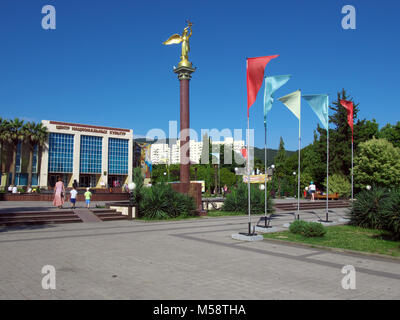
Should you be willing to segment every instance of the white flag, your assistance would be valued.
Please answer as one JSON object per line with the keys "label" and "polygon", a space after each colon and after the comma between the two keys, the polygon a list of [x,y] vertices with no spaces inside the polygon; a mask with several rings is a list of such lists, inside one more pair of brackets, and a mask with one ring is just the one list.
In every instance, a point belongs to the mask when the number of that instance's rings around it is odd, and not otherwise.
{"label": "white flag", "polygon": [[278,99],[280,101],[286,106],[287,106],[290,111],[300,120],[301,106],[301,92],[302,91],[298,90]]}

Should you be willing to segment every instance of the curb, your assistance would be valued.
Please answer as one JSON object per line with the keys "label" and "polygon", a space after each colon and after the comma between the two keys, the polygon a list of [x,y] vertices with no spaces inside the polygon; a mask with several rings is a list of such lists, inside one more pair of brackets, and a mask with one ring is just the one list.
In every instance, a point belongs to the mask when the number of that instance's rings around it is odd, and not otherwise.
{"label": "curb", "polygon": [[381,258],[379,259],[393,260],[396,262],[400,262],[400,257],[396,257],[382,254],[373,253],[358,251],[347,249],[329,247],[323,246],[304,243],[298,242],[288,241],[276,239],[268,238],[264,238],[264,241],[274,242],[287,245],[294,246],[313,248],[321,249],[327,251],[331,251],[337,253],[346,253],[363,256],[370,257]]}

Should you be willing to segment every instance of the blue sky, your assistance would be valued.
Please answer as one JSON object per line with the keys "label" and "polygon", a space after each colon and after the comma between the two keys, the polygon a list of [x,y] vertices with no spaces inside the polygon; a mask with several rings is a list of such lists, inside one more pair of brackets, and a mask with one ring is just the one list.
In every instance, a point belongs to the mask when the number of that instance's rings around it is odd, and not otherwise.
{"label": "blue sky", "polygon": [[[246,129],[246,81],[245,58],[277,54],[281,56],[267,64],[266,74],[292,74],[292,79],[276,93],[276,98],[301,88],[304,94],[327,93],[335,100],[337,91],[345,88],[360,105],[359,118],[376,119],[380,126],[400,120],[400,109],[397,100],[398,76],[400,72],[398,35],[400,5],[398,1],[342,0],[218,1],[201,0],[193,1],[61,0],[2,0],[0,4],[0,116],[7,118],[21,117],[27,120],[56,120],[134,129],[135,135],[145,135],[151,128],[160,128],[168,132],[168,120],[179,120],[179,83],[171,68],[179,62],[180,46],[163,46],[162,42],[175,33],[182,33],[187,18],[194,22],[189,58],[197,68],[190,83],[191,127],[198,132],[203,128]],[[298,120],[279,102],[275,102],[268,118],[268,147],[277,148],[282,135],[288,150],[297,150]],[[255,129],[255,145],[262,148],[264,141],[262,99],[262,88],[250,113],[251,127]],[[302,146],[311,143],[318,120],[303,100],[302,109]],[[349,3],[356,8],[357,30],[343,30],[341,8]],[[42,30],[42,7],[51,3],[56,9],[56,30]]]}

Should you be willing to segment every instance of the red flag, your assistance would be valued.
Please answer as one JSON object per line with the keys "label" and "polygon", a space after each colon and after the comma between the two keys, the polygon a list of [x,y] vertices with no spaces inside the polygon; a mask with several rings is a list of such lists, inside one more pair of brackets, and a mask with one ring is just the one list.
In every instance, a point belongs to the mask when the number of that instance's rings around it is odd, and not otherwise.
{"label": "red flag", "polygon": [[353,139],[353,122],[354,124],[353,115],[353,102],[344,100],[340,100],[340,104],[347,110],[347,115],[348,123],[351,129],[352,133],[352,141]]}
{"label": "red flag", "polygon": [[247,149],[243,148],[242,150],[241,148],[241,151],[243,158],[247,159]]}
{"label": "red flag", "polygon": [[248,107],[247,114],[249,118],[249,110],[255,101],[257,96],[258,92],[262,85],[264,76],[264,71],[267,64],[273,59],[278,57],[280,55],[275,55],[271,56],[268,56],[251,58],[247,58],[247,87]]}

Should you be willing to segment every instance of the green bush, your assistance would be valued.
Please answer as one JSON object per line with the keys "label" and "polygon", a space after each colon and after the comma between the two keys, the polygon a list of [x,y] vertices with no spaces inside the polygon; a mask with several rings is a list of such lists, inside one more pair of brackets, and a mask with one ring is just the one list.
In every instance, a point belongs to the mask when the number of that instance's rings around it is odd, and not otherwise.
{"label": "green bush", "polygon": [[396,189],[391,191],[390,191],[387,198],[383,204],[381,210],[381,215],[383,222],[383,228],[388,231],[392,232],[396,239],[400,239],[400,189]]}
{"label": "green bush", "polygon": [[139,204],[141,216],[151,219],[164,219],[188,216],[194,215],[195,205],[192,197],[174,191],[170,185],[166,184],[157,184],[148,188],[144,186],[141,190],[141,200]]}
{"label": "green bush", "polygon": [[[241,183],[230,191],[232,192],[228,194],[225,199],[224,204],[221,210],[223,211],[248,213],[248,187],[246,183]],[[259,189],[258,185],[251,185],[251,195],[250,199],[251,203],[251,214],[261,214],[265,212],[265,194],[264,190]],[[273,203],[270,196],[268,199],[268,213],[274,212]]]}
{"label": "green bush", "polygon": [[382,208],[384,204],[388,197],[388,190],[385,188],[379,187],[375,187],[370,190],[365,190],[357,194],[356,200],[353,204],[352,208],[350,212],[350,224],[364,228],[383,229],[385,228],[386,224],[384,217],[382,214]]}
{"label": "green bush", "polygon": [[297,234],[301,234],[303,233],[305,228],[306,228],[307,222],[303,220],[297,220],[290,224],[289,231],[292,233]]}
{"label": "green bush", "polygon": [[308,222],[301,220],[297,220],[290,224],[289,231],[295,234],[299,234],[304,236],[307,237],[321,237],[325,235],[326,234],[326,230],[324,226],[320,223],[314,222]]}
{"label": "green bush", "polygon": [[[346,198],[350,197],[351,193],[351,184],[347,178],[346,176],[339,174],[333,174],[333,175],[329,177],[329,194],[338,193],[340,198]],[[326,177],[325,180],[323,184],[326,190]]]}

